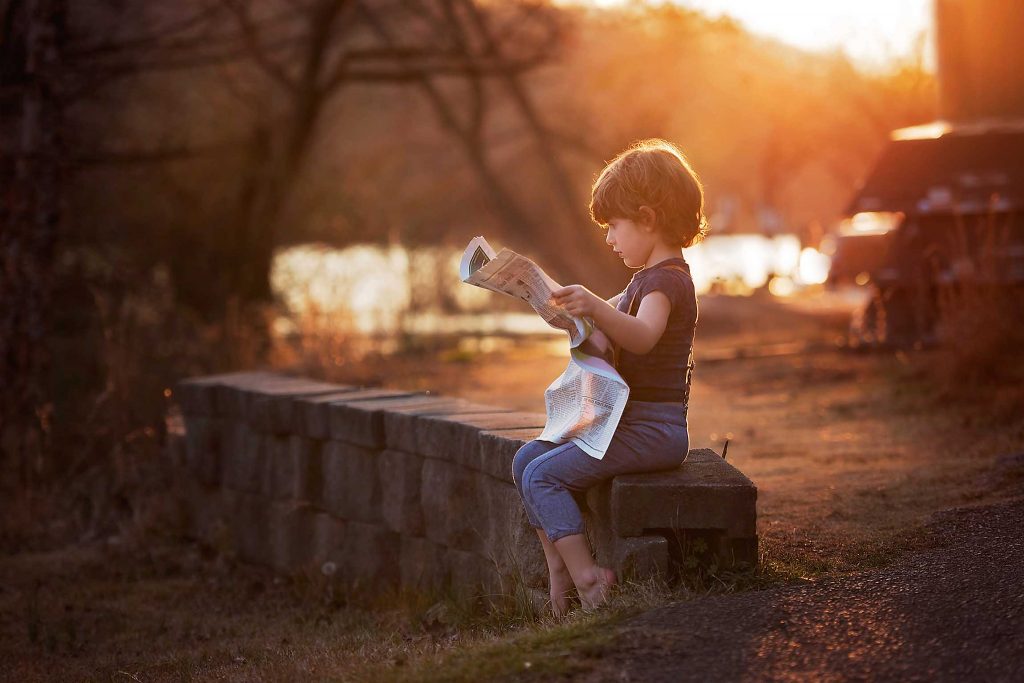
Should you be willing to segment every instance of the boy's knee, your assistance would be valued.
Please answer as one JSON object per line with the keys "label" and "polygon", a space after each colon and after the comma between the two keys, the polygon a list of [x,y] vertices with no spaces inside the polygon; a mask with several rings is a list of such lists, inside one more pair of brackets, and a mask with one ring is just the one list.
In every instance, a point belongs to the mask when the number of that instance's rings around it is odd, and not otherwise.
{"label": "boy's knee", "polygon": [[518,449],[512,460],[512,473],[514,483],[518,484],[522,482],[523,473],[527,465],[532,461],[535,456],[534,451],[536,447],[537,441],[533,440],[528,442]]}
{"label": "boy's knee", "polygon": [[538,462],[535,460],[527,464],[521,474],[522,480],[522,486],[524,490],[530,489],[534,490],[544,487],[549,487],[553,485],[558,485],[562,483],[558,478],[552,467],[547,467],[548,462]]}

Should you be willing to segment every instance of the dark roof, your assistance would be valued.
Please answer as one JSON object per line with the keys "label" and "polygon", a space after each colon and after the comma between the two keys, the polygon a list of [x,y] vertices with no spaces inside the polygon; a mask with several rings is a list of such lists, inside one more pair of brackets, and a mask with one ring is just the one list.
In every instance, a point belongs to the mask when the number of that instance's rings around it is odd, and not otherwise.
{"label": "dark roof", "polygon": [[1024,208],[1024,128],[1015,126],[1001,129],[972,128],[964,132],[952,131],[938,137],[910,139],[893,139],[887,144],[866,181],[850,202],[846,210],[848,215],[863,211],[902,211],[908,214],[935,213],[951,213],[955,205],[964,213],[987,211],[991,200],[997,212]]}

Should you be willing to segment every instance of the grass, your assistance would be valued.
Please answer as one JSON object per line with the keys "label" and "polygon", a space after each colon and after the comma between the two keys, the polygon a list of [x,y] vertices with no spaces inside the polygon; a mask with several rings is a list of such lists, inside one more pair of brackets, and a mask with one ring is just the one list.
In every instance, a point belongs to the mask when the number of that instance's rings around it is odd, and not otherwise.
{"label": "grass", "polygon": [[618,622],[652,607],[701,595],[761,588],[791,580],[765,552],[758,571],[730,571],[703,564],[699,545],[694,548],[690,579],[673,587],[657,578],[624,582],[607,607],[590,614],[578,609],[563,619],[529,614],[514,590],[494,609],[482,610],[476,602],[455,599],[452,594],[406,591],[369,595],[338,589],[312,572],[281,577],[261,568],[238,564],[214,548],[192,544],[168,535],[160,537],[127,536],[119,543],[98,543],[0,558],[0,581],[9,588],[0,594],[0,611],[20,616],[0,626],[0,655],[10,664],[5,673],[15,680],[188,680],[209,678],[283,680],[308,679],[373,681],[534,679],[583,672],[598,658]]}

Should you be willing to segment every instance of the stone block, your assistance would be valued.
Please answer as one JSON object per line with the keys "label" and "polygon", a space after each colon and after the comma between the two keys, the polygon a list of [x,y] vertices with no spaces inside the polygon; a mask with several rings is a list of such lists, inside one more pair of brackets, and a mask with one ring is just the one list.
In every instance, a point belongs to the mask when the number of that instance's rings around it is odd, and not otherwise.
{"label": "stone block", "polygon": [[[271,499],[284,497],[277,494],[280,479],[290,478],[286,471],[288,463],[287,454],[289,437],[259,433],[265,456],[262,463],[263,467],[261,477],[260,493]],[[280,485],[282,489],[289,484],[281,480]]]}
{"label": "stone block", "polygon": [[400,580],[400,535],[379,525],[350,521],[346,521],[344,536],[340,550],[330,559],[337,564],[339,577],[357,589],[364,587],[371,589],[397,588]]}
{"label": "stone block", "polygon": [[342,550],[345,536],[345,522],[329,513],[321,511],[316,511],[313,516],[309,553],[310,562],[322,569],[323,564],[337,557]]}
{"label": "stone block", "polygon": [[220,517],[212,528],[212,534],[206,538],[207,542],[216,547],[220,552],[231,553],[236,557],[240,557],[240,541],[237,535],[236,521],[244,516],[242,508],[242,502],[245,496],[249,495],[231,489],[221,488],[219,497],[220,507]]}
{"label": "stone block", "polygon": [[322,452],[325,441],[298,435],[291,435],[289,439],[289,456],[293,461],[298,470],[298,476],[296,481],[295,498],[310,501],[316,505],[322,507],[323,477],[322,466],[323,461]]}
{"label": "stone block", "polygon": [[266,468],[266,443],[262,436],[254,433],[243,423],[235,422],[231,428],[230,447],[225,451],[222,474],[223,486],[239,491],[253,493],[261,493],[265,490]]}
{"label": "stone block", "polygon": [[479,437],[480,444],[479,449],[480,463],[477,469],[493,477],[513,484],[512,467],[512,461],[517,451],[527,442],[536,438],[541,432],[542,428],[525,428],[527,429],[487,430],[480,432]]}
{"label": "stone block", "polygon": [[453,406],[459,405],[459,399],[442,398],[421,394],[412,394],[384,398],[335,402],[328,405],[331,440],[342,441],[370,448],[383,449],[386,444],[384,422],[384,414],[398,412],[412,415],[423,414],[434,414],[448,410]]}
{"label": "stone block", "polygon": [[296,399],[336,394],[346,390],[345,386],[296,378],[259,386],[240,389],[245,407],[246,420],[255,431],[268,434],[288,434],[295,430],[298,412],[296,406]]}
{"label": "stone block", "polygon": [[242,376],[234,377],[216,382],[214,400],[216,412],[222,416],[246,420],[247,412],[247,404],[253,394],[246,390],[266,390],[277,385],[287,385],[295,381],[295,378],[282,373],[266,372],[257,372]]}
{"label": "stone block", "polygon": [[476,473],[478,488],[487,506],[481,508],[486,529],[484,545],[480,553],[492,562],[501,579],[503,586],[509,593],[517,584],[540,587],[547,587],[547,567],[541,543],[534,529],[529,522],[522,499],[514,485],[480,473]]}
{"label": "stone block", "polygon": [[402,586],[410,589],[429,592],[441,592],[448,577],[445,560],[446,548],[425,538],[403,535],[400,539],[400,580]]}
{"label": "stone block", "polygon": [[493,602],[502,592],[502,584],[495,567],[488,559],[476,553],[449,548],[445,552],[445,562],[453,595],[466,600],[480,600],[484,602]]}
{"label": "stone block", "polygon": [[298,501],[279,502],[268,505],[268,525],[269,565],[279,572],[287,572],[306,567],[311,559],[312,543],[316,511],[309,503]]}
{"label": "stone block", "polygon": [[218,411],[217,403],[218,387],[238,382],[254,381],[258,379],[265,379],[276,376],[273,372],[254,371],[252,372],[238,372],[218,374],[185,378],[176,382],[172,390],[172,395],[181,409],[182,413],[188,415],[197,415],[214,416]]}
{"label": "stone block", "polygon": [[249,493],[239,493],[230,525],[232,536],[235,540],[236,547],[239,557],[245,561],[268,566],[272,565],[269,537],[269,506],[266,499],[261,495]]}
{"label": "stone block", "polygon": [[667,581],[669,577],[669,550],[667,537],[657,535],[617,538],[610,563],[617,576],[625,580],[639,580],[653,576],[659,576]]}
{"label": "stone block", "polygon": [[756,533],[756,487],[746,476],[709,449],[690,450],[680,467],[662,472],[621,475],[588,491],[587,503],[604,520],[610,520],[614,526],[614,532],[618,537],[640,536],[653,529],[720,529],[732,538],[753,537]]}
{"label": "stone block", "polygon": [[219,418],[196,415],[186,415],[184,421],[185,429],[186,461],[189,472],[201,482],[208,485],[216,485],[220,483],[222,454],[222,422]]}
{"label": "stone block", "polygon": [[264,481],[263,491],[273,498],[280,500],[308,500],[316,503],[322,494],[321,449],[322,442],[297,435],[263,437],[267,450],[267,465],[265,471],[269,480]]}
{"label": "stone block", "polygon": [[223,486],[237,490],[241,490],[239,485],[241,453],[243,449],[240,444],[244,443],[244,435],[248,427],[229,419],[221,419],[221,443],[222,447],[221,470],[221,482]]}
{"label": "stone block", "polygon": [[424,522],[420,496],[423,459],[420,455],[385,449],[377,458],[381,491],[381,513],[387,527],[402,534],[412,536],[424,536]]}
{"label": "stone block", "polygon": [[435,542],[457,549],[471,551],[483,548],[485,532],[482,528],[481,509],[485,502],[480,498],[473,470],[438,459],[424,459],[421,477],[421,497],[426,537]]}
{"label": "stone block", "polygon": [[352,389],[339,384],[339,389],[322,389],[306,392],[300,390],[284,392],[279,394],[262,394],[253,397],[250,402],[248,421],[254,430],[270,434],[285,434],[298,433],[304,420],[302,401],[334,397],[350,393]]}
{"label": "stone block", "polygon": [[313,438],[326,440],[330,438],[329,407],[331,403],[411,395],[411,392],[397,392],[392,390],[376,389],[360,389],[352,386],[343,391],[307,397],[298,397],[294,402],[296,409],[296,422],[295,429],[296,433]]}
{"label": "stone block", "polygon": [[195,479],[188,479],[183,482],[183,501],[185,509],[186,530],[189,537],[209,543],[214,543],[229,519],[229,510],[225,508],[221,489],[207,485]]}
{"label": "stone block", "polygon": [[[446,415],[425,415],[416,417],[413,425],[415,436],[410,452],[416,452],[428,457],[445,459],[479,471],[482,467],[480,432],[494,430],[515,430],[529,428],[542,429],[546,420],[543,414],[506,411],[476,414],[462,412]],[[387,438],[391,441],[392,433],[389,429]]]}
{"label": "stone block", "polygon": [[448,458],[447,453],[433,455],[424,449],[422,423],[433,418],[448,419],[455,415],[486,415],[505,414],[513,411],[499,407],[475,403],[461,399],[447,399],[444,408],[429,412],[386,412],[383,417],[386,446],[391,449],[418,453],[432,457]]}
{"label": "stone block", "polygon": [[344,519],[366,522],[381,522],[381,495],[378,462],[379,452],[353,444],[336,441],[324,442],[321,455],[322,487],[321,503],[325,509]]}

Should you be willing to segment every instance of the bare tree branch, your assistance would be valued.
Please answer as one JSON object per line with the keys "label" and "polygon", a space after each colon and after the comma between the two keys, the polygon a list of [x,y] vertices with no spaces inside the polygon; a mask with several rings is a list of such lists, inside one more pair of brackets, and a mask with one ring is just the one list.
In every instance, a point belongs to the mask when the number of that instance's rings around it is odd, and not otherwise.
{"label": "bare tree branch", "polygon": [[202,145],[182,145],[160,149],[144,150],[130,150],[112,151],[95,150],[88,152],[77,152],[70,156],[69,162],[73,165],[81,167],[118,166],[132,166],[158,164],[175,161],[186,161],[215,156],[227,151],[234,151],[242,148],[248,143],[247,139],[240,138]]}
{"label": "bare tree branch", "polygon": [[68,57],[72,59],[83,59],[112,54],[148,49],[180,34],[188,32],[213,19],[223,7],[217,3],[211,5],[180,21],[161,28],[150,33],[136,36],[130,39],[122,41],[105,41],[92,43],[70,40],[66,50]]}
{"label": "bare tree branch", "polygon": [[271,55],[261,43],[257,27],[252,21],[248,11],[248,3],[243,0],[224,0],[224,5],[233,13],[240,28],[242,37],[249,55],[262,70],[286,91],[294,94],[298,90],[298,85],[287,73],[285,67],[275,61]]}
{"label": "bare tree branch", "polygon": [[[469,80],[471,92],[471,103],[469,119],[469,126],[474,135],[479,137],[482,133],[485,108],[483,88],[480,75],[467,69],[464,73]],[[457,46],[457,52],[468,62],[470,58],[470,53],[464,31],[459,19],[456,14],[451,0],[440,0],[448,24],[454,41]]]}

